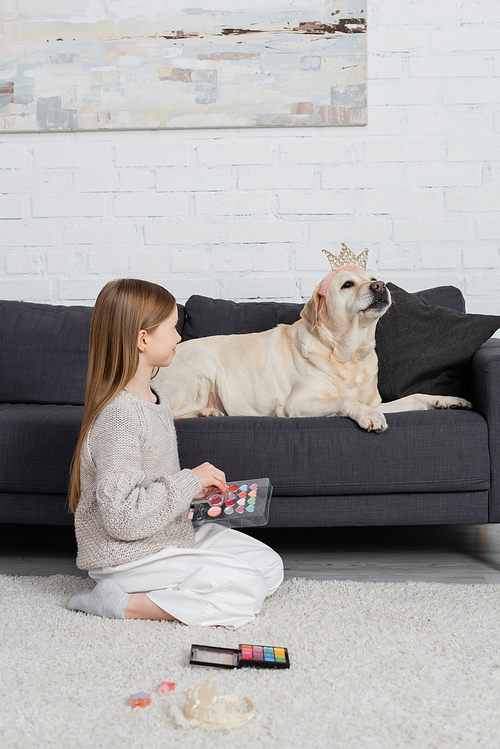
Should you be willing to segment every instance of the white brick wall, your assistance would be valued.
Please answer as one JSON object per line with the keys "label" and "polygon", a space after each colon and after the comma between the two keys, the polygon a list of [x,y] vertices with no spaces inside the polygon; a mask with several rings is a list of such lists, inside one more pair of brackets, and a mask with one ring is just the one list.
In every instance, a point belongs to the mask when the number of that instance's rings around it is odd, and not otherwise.
{"label": "white brick wall", "polygon": [[466,295],[469,311],[500,314],[500,1],[443,0],[433,3],[423,0],[372,0],[369,4],[369,124],[363,128],[331,128],[195,130],[0,135],[0,298],[33,300],[57,304],[92,303],[103,284],[113,277],[131,275],[163,283],[182,301],[194,293],[240,300],[256,298],[302,301],[330,268],[320,249],[338,250],[343,240],[357,253],[369,246],[371,270],[411,291],[434,285],[456,283]]}

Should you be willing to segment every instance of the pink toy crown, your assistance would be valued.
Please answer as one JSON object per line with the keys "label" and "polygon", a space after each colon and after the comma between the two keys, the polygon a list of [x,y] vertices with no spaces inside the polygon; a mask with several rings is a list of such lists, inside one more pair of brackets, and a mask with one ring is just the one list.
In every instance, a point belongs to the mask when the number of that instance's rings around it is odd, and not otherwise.
{"label": "pink toy crown", "polygon": [[337,257],[325,249],[321,250],[328,258],[333,269],[325,278],[319,292],[321,296],[326,296],[328,289],[333,278],[337,273],[343,270],[347,270],[366,269],[369,250],[367,248],[357,256],[343,243],[341,243],[341,251]]}

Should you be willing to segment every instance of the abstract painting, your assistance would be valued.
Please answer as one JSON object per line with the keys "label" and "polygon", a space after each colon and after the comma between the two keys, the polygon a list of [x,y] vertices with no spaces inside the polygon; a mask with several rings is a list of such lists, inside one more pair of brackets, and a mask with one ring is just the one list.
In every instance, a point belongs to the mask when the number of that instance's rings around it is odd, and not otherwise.
{"label": "abstract painting", "polygon": [[366,84],[366,0],[0,0],[0,132],[106,130],[223,127],[267,127],[362,125],[367,123]]}

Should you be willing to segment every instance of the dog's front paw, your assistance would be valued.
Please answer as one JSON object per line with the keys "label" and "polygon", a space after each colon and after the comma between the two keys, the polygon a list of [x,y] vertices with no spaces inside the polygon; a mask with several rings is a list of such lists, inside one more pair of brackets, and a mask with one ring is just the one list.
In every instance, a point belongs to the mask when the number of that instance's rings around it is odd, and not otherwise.
{"label": "dog's front paw", "polygon": [[368,431],[374,431],[378,433],[385,431],[388,427],[384,414],[374,409],[369,409],[356,420],[360,427]]}

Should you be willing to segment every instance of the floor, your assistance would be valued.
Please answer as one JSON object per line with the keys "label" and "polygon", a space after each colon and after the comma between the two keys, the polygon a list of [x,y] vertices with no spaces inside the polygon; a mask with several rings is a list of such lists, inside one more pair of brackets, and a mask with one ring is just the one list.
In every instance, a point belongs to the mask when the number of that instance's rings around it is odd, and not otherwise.
{"label": "floor", "polygon": [[[278,551],[284,560],[286,578],[299,577],[322,580],[347,580],[383,582],[414,581],[453,583],[500,583],[500,525],[483,526],[429,526],[370,528],[287,529],[256,529],[252,534]],[[46,575],[62,574],[86,576],[75,564],[76,544],[72,527],[12,525],[0,525],[0,575]]]}

